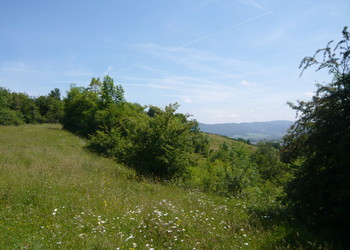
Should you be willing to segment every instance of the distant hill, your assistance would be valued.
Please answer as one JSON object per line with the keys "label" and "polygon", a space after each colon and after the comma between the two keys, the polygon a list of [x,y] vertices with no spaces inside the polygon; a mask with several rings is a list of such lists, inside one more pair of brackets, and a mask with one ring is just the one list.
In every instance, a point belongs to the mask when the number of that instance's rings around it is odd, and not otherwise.
{"label": "distant hill", "polygon": [[263,140],[280,140],[286,133],[288,129],[293,123],[292,121],[285,121],[281,120],[279,121],[260,122],[244,123],[235,123],[213,124],[209,124],[199,123],[199,127],[203,132],[215,134],[222,135],[233,138],[241,138],[255,142]]}

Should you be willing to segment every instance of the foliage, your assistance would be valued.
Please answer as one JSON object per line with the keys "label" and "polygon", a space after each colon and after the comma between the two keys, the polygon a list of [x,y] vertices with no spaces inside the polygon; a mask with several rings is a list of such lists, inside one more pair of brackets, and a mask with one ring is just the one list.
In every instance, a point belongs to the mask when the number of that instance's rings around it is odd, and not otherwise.
{"label": "foliage", "polygon": [[251,153],[248,145],[241,143],[237,143],[230,144],[225,142],[220,145],[218,149],[211,151],[208,157],[197,160],[198,164],[193,164],[190,168],[190,177],[188,181],[189,185],[201,188],[204,191],[222,195],[235,196],[241,196],[248,188],[259,184],[261,180],[256,165],[251,160]]}
{"label": "foliage", "polygon": [[21,119],[19,113],[15,111],[7,108],[0,108],[0,125],[8,125],[6,126],[13,125],[18,125],[23,124],[23,120]]}
{"label": "foliage", "polygon": [[112,126],[105,129],[101,129],[91,136],[87,147],[94,151],[114,158],[118,161],[126,164],[134,168],[141,174],[152,175],[163,178],[170,178],[182,176],[185,173],[190,161],[190,155],[194,153],[205,153],[205,146],[200,146],[203,140],[202,136],[196,128],[196,123],[193,121],[189,121],[187,116],[183,116],[175,113],[178,106],[177,104],[167,106],[164,110],[158,108],[158,112],[150,117],[148,113],[143,112],[143,107],[128,103],[124,103],[116,113],[116,118]]}
{"label": "foliage", "polygon": [[152,174],[164,178],[178,177],[183,175],[189,165],[189,155],[195,152],[195,148],[191,138],[194,137],[193,125],[192,121],[188,121],[187,116],[181,116],[174,114],[178,107],[178,104],[171,104],[166,106],[164,111],[160,110],[156,113],[154,117],[149,118],[136,132],[136,136],[133,137],[134,147],[134,156],[131,164],[141,173]]}
{"label": "foliage", "polygon": [[10,109],[11,102],[12,96],[10,91],[6,89],[0,87],[0,125],[19,125],[23,123],[23,121],[21,118],[21,113]]}
{"label": "foliage", "polygon": [[87,89],[82,87],[78,87],[72,86],[66,97],[64,101],[65,102],[64,111],[64,116],[62,120],[63,128],[75,133],[82,135],[86,135],[90,133],[94,133],[96,131],[97,127],[95,120],[95,114],[98,109],[98,95],[91,91],[87,91]]}
{"label": "foliage", "polygon": [[0,87],[0,108],[9,108],[10,105],[11,95],[10,91],[4,88]]}
{"label": "foliage", "polygon": [[[350,211],[350,159],[349,155],[350,149],[350,50],[349,33],[346,26],[343,31],[343,39],[334,48],[330,47],[332,41],[328,43],[326,48],[317,50],[314,56],[304,58],[301,65],[304,70],[313,65],[318,65],[317,70],[328,69],[333,76],[333,81],[327,85],[318,84],[316,94],[311,101],[300,101],[296,104],[290,104],[293,109],[297,111],[298,120],[290,129],[284,140],[282,155],[285,161],[293,164],[296,170],[296,177],[286,188],[289,205],[298,217],[314,227],[319,231],[323,230],[328,237],[344,238],[349,234],[348,226],[350,222],[349,209]],[[320,53],[324,55],[320,60],[316,58]]]}
{"label": "foliage", "polygon": [[29,97],[27,94],[21,93],[12,93],[11,96],[11,101],[10,108],[22,114],[21,118],[24,120],[25,123],[39,123],[43,121],[43,119],[35,102],[34,98]]}
{"label": "foliage", "polygon": [[164,110],[151,106],[147,112],[144,111],[145,107],[139,105],[126,102],[121,85],[115,86],[112,78],[106,76],[102,82],[98,79],[93,78],[88,88],[72,86],[65,99],[65,113],[62,120],[64,128],[82,136],[88,136],[89,141],[86,147],[93,151],[114,158],[118,161],[136,169],[141,174],[153,175],[163,178],[170,178],[182,176],[186,171],[190,161],[190,155],[196,153],[204,155],[208,153],[208,142],[199,131],[197,122],[189,120],[189,116],[177,113],[178,104],[169,104]]}
{"label": "foliage", "polygon": [[64,128],[78,134],[83,136],[92,135],[99,129],[103,128],[106,129],[111,129],[116,121],[121,106],[125,101],[124,96],[124,92],[121,86],[115,86],[113,80],[107,75],[101,83],[99,79],[93,78],[88,88],[82,87],[77,87],[73,85],[70,90],[69,90],[65,99],[64,115],[62,122]]}
{"label": "foliage", "polygon": [[7,125],[18,125],[24,123],[41,123],[45,122],[52,123],[58,123],[61,119],[63,115],[63,103],[60,99],[60,92],[57,88],[53,90],[46,96],[41,96],[37,98],[29,97],[28,94],[11,92],[3,88],[0,88],[0,107],[1,111],[0,124]]}
{"label": "foliage", "polygon": [[39,109],[40,114],[43,118],[45,122],[50,123],[58,123],[62,120],[64,113],[64,102],[59,99],[61,98],[57,98],[57,94],[58,93],[54,94],[52,92],[47,96],[41,96],[37,98],[36,98],[35,102]]}
{"label": "foliage", "polygon": [[261,177],[264,181],[269,181],[276,182],[282,185],[290,175],[289,167],[285,164],[281,162],[279,152],[276,148],[276,144],[272,142],[259,142],[257,145],[257,149],[252,155],[252,161],[257,165],[259,173]]}

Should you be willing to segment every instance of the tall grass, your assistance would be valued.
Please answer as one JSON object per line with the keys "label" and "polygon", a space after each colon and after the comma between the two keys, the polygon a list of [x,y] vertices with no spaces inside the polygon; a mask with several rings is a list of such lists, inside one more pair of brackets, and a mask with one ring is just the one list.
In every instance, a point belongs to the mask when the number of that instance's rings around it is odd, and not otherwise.
{"label": "tall grass", "polygon": [[[172,184],[159,184],[146,180],[138,180],[134,171],[112,161],[87,152],[83,149],[84,140],[62,130],[60,125],[26,125],[15,127],[0,127],[0,243],[1,249],[133,249],[162,249],[166,248],[181,249],[237,249],[241,248],[256,249],[288,248],[289,244],[284,238],[289,233],[287,227],[281,226],[267,227],[269,219],[267,215],[256,215],[249,210],[244,200],[224,197],[213,196],[196,191],[185,190]],[[266,220],[261,224],[259,220]]]}

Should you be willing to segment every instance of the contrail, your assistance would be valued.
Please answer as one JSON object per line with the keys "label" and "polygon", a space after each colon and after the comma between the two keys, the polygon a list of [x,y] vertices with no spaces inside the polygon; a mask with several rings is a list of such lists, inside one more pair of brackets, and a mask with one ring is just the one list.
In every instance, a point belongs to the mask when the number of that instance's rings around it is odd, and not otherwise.
{"label": "contrail", "polygon": [[170,49],[164,52],[146,59],[137,63],[131,65],[125,68],[116,71],[116,73],[123,72],[140,65],[144,63],[168,54],[173,52],[177,50],[188,46],[216,35],[222,33],[226,32],[233,29],[237,28],[245,24],[256,20],[268,15],[272,13],[274,11],[269,11],[262,14],[254,17],[228,27],[224,28],[201,37],[176,47]]}

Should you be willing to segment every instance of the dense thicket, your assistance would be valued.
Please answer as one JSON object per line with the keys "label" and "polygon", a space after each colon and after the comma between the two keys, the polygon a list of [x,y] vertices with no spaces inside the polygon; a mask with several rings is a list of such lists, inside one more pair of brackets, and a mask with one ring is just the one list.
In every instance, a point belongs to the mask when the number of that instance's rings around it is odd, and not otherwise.
{"label": "dense thicket", "polygon": [[63,103],[60,98],[60,92],[57,88],[49,93],[47,96],[41,96],[37,98],[30,97],[26,94],[22,93],[16,93],[0,87],[0,125],[17,125],[25,123],[40,123],[44,122],[49,123],[55,123],[59,122],[63,115]]}
{"label": "dense thicket", "polygon": [[134,103],[130,103],[125,100],[123,88],[119,85],[115,85],[110,77],[106,76],[103,80],[93,78],[88,87],[82,87],[72,86],[65,99],[64,115],[62,122],[65,129],[88,138],[87,148],[92,151],[110,157],[135,169],[141,174],[169,180],[174,178],[183,180],[187,185],[207,191],[228,195],[241,195],[248,192],[251,187],[262,187],[267,183],[272,189],[282,184],[277,179],[284,174],[283,169],[284,165],[279,161],[278,152],[271,144],[261,143],[254,155],[245,143],[227,144],[221,145],[219,149],[210,151],[208,139],[205,134],[200,132],[196,121],[191,119],[189,115],[177,113],[178,104],[170,104],[163,109],[155,106],[144,107]]}
{"label": "dense thicket", "polygon": [[[318,50],[313,57],[306,57],[302,62],[303,70],[313,65],[318,65],[317,70],[328,69],[333,78],[332,82],[327,85],[318,84],[316,93],[311,101],[301,101],[290,106],[297,111],[298,119],[284,139],[283,154],[283,159],[293,165],[296,171],[296,177],[286,188],[289,205],[297,217],[319,231],[323,231],[324,236],[345,239],[349,234],[348,226],[350,222],[350,141],[350,45],[349,33],[346,26],[343,31],[343,39],[335,47],[331,48],[332,41],[328,43],[326,48]],[[321,59],[316,58],[320,54],[322,55]]]}
{"label": "dense thicket", "polygon": [[139,172],[143,174],[153,175],[164,178],[170,178],[183,175],[190,163],[191,154],[203,153],[207,146],[202,134],[198,130],[197,121],[189,120],[189,116],[177,113],[178,104],[172,104],[162,109],[154,107],[150,107],[147,113],[145,107],[125,101],[123,88],[119,85],[114,85],[113,79],[107,76],[101,81],[93,78],[88,88],[72,86],[65,99],[65,114],[63,120],[64,128],[81,135],[89,137],[88,148],[93,151],[111,157],[134,168]]}

